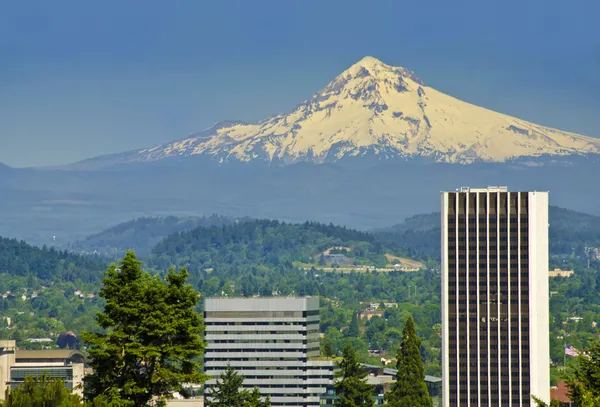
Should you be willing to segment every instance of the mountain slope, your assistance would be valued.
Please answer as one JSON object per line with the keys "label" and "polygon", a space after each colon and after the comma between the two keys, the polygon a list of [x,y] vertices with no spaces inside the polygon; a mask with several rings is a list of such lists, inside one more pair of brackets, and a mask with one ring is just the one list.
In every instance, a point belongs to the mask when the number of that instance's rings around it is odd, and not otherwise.
{"label": "mountain slope", "polygon": [[171,157],[202,155],[221,161],[233,160],[248,161],[257,160],[287,163],[309,161],[318,163],[336,161],[345,157],[372,155],[382,158],[400,157],[405,158],[424,157],[440,162],[468,164],[474,162],[503,162],[524,157],[600,154],[600,139],[587,137],[534,124],[461,101],[427,86],[413,73],[403,68],[389,66],[371,57],[365,57],[337,77],[310,99],[301,103],[291,112],[274,116],[257,123],[223,122],[188,138],[152,148],[129,152],[105,158],[110,162],[151,161]]}
{"label": "mountain slope", "polygon": [[91,256],[82,256],[63,251],[59,251],[45,246],[40,248],[19,240],[0,237],[0,274],[4,273],[8,275],[26,277],[33,276],[44,281],[66,282],[93,283],[99,283],[108,264],[104,259]]}
{"label": "mountain slope", "polygon": [[390,245],[386,246],[379,244],[373,236],[367,233],[339,226],[308,222],[300,224],[288,223],[271,220],[246,220],[222,226],[200,226],[194,229],[173,234],[158,243],[147,260],[147,264],[158,270],[166,270],[170,265],[185,266],[193,273],[213,268],[218,272],[236,275],[243,271],[258,267],[279,268],[292,268],[295,261],[307,264],[315,263],[317,259],[324,251],[336,247],[343,247],[348,250],[347,255],[357,264],[376,265],[383,268],[388,262],[384,254],[390,252],[400,255],[405,254],[399,246]]}
{"label": "mountain slope", "polygon": [[193,229],[199,226],[220,226],[233,223],[235,219],[214,215],[209,217],[177,217],[173,216],[161,217],[142,217],[123,223],[89,236],[69,246],[70,250],[77,252],[92,253],[96,252],[102,255],[114,256],[117,258],[122,257],[126,250],[131,249],[139,256],[147,256],[154,246],[169,235],[186,230]]}

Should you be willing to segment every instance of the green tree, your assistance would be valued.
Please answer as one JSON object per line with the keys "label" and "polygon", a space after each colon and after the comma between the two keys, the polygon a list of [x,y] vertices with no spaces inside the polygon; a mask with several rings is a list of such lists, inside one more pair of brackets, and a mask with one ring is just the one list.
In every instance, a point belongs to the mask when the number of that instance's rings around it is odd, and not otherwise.
{"label": "green tree", "polygon": [[81,407],[81,400],[79,396],[73,394],[64,386],[64,382],[60,379],[52,379],[45,374],[38,377],[26,377],[23,383],[13,390],[7,389],[2,407]]}
{"label": "green tree", "polygon": [[[600,341],[594,341],[586,352],[577,357],[571,369],[564,377],[565,381],[571,390],[569,397],[578,407],[594,407],[600,405]],[[545,407],[548,405],[534,396],[533,399],[541,406]]]}
{"label": "green tree", "polygon": [[353,348],[348,346],[343,349],[343,358],[340,364],[340,371],[338,374],[338,379],[335,384],[335,388],[337,399],[334,406],[343,407],[374,407],[374,402],[372,394],[374,388],[365,381],[369,373],[363,369],[360,364],[356,353]]}
{"label": "green tree", "polygon": [[164,281],[157,276],[152,277],[141,269],[141,264],[129,250],[118,268],[114,265],[107,269],[100,294],[106,301],[104,312],[97,314],[97,323],[109,333],[83,333],[83,339],[88,345],[94,374],[84,377],[84,392],[86,399],[91,400],[99,396],[106,397],[111,406],[136,407],[147,406],[151,399],[156,398],[162,401],[173,392],[181,390],[183,383],[202,383],[205,377],[199,371],[198,355],[202,354],[204,345],[201,335],[204,328],[201,317],[194,310],[199,295],[186,283],[188,275],[184,268],[178,273],[170,269]]}
{"label": "green tree", "polygon": [[220,380],[218,379],[215,385],[208,387],[205,402],[206,407],[241,407],[245,406],[252,393],[242,389],[244,377],[240,375],[228,364],[227,368],[224,372],[220,374]]}
{"label": "green tree", "polygon": [[358,315],[355,311],[352,315],[352,318],[348,329],[344,332],[344,336],[350,338],[359,338],[361,335],[360,325],[358,317]]}
{"label": "green tree", "polygon": [[572,371],[567,376],[565,381],[572,390],[570,397],[578,406],[583,407],[600,405],[600,342],[594,341],[585,353],[576,358]]}
{"label": "green tree", "polygon": [[259,389],[255,387],[252,392],[248,392],[246,400],[243,407],[271,407],[270,397],[268,395],[263,401]]}
{"label": "green tree", "polygon": [[412,316],[408,316],[402,334],[402,342],[396,356],[397,360],[397,370],[396,381],[392,386],[391,391],[385,395],[386,406],[391,407],[432,407],[432,400],[429,395],[425,381],[424,368],[421,357],[420,348],[421,341],[417,336]]}
{"label": "green tree", "polygon": [[562,403],[558,400],[552,400],[550,404],[545,403],[545,402],[538,398],[534,396],[532,396],[532,399],[537,403],[539,407],[561,407]]}

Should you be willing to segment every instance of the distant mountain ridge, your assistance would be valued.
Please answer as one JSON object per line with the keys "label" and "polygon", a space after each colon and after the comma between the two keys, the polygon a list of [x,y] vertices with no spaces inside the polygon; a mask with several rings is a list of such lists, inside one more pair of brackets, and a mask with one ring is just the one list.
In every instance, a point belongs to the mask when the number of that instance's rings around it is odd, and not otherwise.
{"label": "distant mountain ridge", "polygon": [[288,164],[303,161],[319,163],[336,161],[350,157],[374,156],[380,159],[396,158],[407,160],[419,157],[438,162],[465,164],[477,162],[504,162],[526,157],[588,155],[600,155],[600,140],[535,124],[464,102],[442,93],[426,85],[412,72],[404,68],[387,65],[372,57],[365,57],[338,76],[309,99],[301,103],[291,112],[270,117],[257,123],[248,123],[233,121],[219,123],[201,132],[183,139],[154,147],[88,160],[97,163],[106,160],[106,164],[155,161],[171,157],[203,156],[220,162],[235,161],[262,161]]}
{"label": "distant mountain ridge", "polygon": [[149,255],[154,246],[169,235],[202,226],[221,226],[233,223],[235,219],[223,216],[213,215],[208,217],[178,217],[174,216],[158,217],[144,217],[125,222],[89,236],[70,245],[69,249],[74,252],[98,254],[117,258],[122,257],[126,250],[130,249],[135,251],[140,256]]}
{"label": "distant mountain ridge", "polygon": [[[564,256],[572,254],[585,259],[585,247],[600,247],[600,216],[592,215],[555,206],[549,206],[549,247],[551,256]],[[418,257],[428,256],[439,260],[440,250],[440,212],[416,215],[408,218],[403,222],[386,228],[373,230],[372,233],[384,242],[392,242],[407,250],[410,255]]]}

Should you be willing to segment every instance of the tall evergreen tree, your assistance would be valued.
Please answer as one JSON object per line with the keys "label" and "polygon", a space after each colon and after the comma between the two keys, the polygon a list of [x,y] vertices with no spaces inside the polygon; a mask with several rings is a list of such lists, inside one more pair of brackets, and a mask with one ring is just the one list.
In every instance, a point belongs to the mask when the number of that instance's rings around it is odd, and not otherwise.
{"label": "tall evergreen tree", "polygon": [[344,336],[346,337],[353,338],[360,338],[361,333],[359,319],[358,320],[358,315],[355,311],[352,316],[351,321],[349,327],[346,331]]}
{"label": "tall evergreen tree", "polygon": [[335,402],[335,406],[340,407],[374,407],[373,391],[373,387],[366,382],[366,378],[369,373],[364,369],[360,365],[356,351],[352,348],[348,346],[343,349],[343,358],[340,364],[340,371],[335,385],[335,389],[337,398]]}
{"label": "tall evergreen tree", "polygon": [[244,377],[240,375],[228,364],[226,371],[220,374],[220,379],[217,380],[216,384],[208,388],[205,400],[206,407],[244,407],[250,395],[250,393],[242,388]]}
{"label": "tall evergreen tree", "polygon": [[429,395],[425,381],[424,368],[421,357],[420,348],[421,341],[417,336],[412,316],[408,315],[402,334],[402,342],[396,356],[397,360],[397,370],[396,381],[392,386],[391,391],[386,394],[385,398],[387,407],[433,407],[432,398]]}
{"label": "tall evergreen tree", "polygon": [[112,407],[144,407],[155,397],[160,402],[173,392],[181,390],[183,383],[202,383],[205,376],[200,374],[198,356],[202,354],[204,345],[201,335],[204,328],[201,317],[194,310],[199,295],[186,283],[188,275],[184,268],[178,273],[173,269],[169,270],[165,281],[142,271],[141,264],[129,250],[118,268],[114,265],[107,269],[100,294],[106,301],[104,312],[97,315],[97,323],[109,333],[84,333],[83,338],[88,344],[94,374],[84,377],[84,394],[89,401],[99,396],[105,397]]}

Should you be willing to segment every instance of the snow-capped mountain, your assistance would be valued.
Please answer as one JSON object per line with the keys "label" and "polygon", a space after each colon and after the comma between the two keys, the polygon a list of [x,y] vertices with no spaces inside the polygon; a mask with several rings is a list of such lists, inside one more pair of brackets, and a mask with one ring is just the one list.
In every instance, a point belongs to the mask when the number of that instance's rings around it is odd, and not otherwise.
{"label": "snow-capped mountain", "polygon": [[126,153],[115,158],[127,161],[151,161],[174,156],[202,155],[211,157],[221,162],[231,160],[247,161],[258,160],[291,163],[301,161],[326,162],[354,156],[375,155],[380,158],[400,157],[404,158],[425,157],[440,162],[468,164],[475,162],[503,162],[524,157],[600,154],[600,139],[557,130],[528,122],[464,102],[440,92],[426,85],[412,72],[400,67],[389,66],[372,57],[365,57],[338,76],[310,99],[301,103],[291,112],[277,115],[256,123],[228,122],[221,123],[188,138],[152,148]]}

